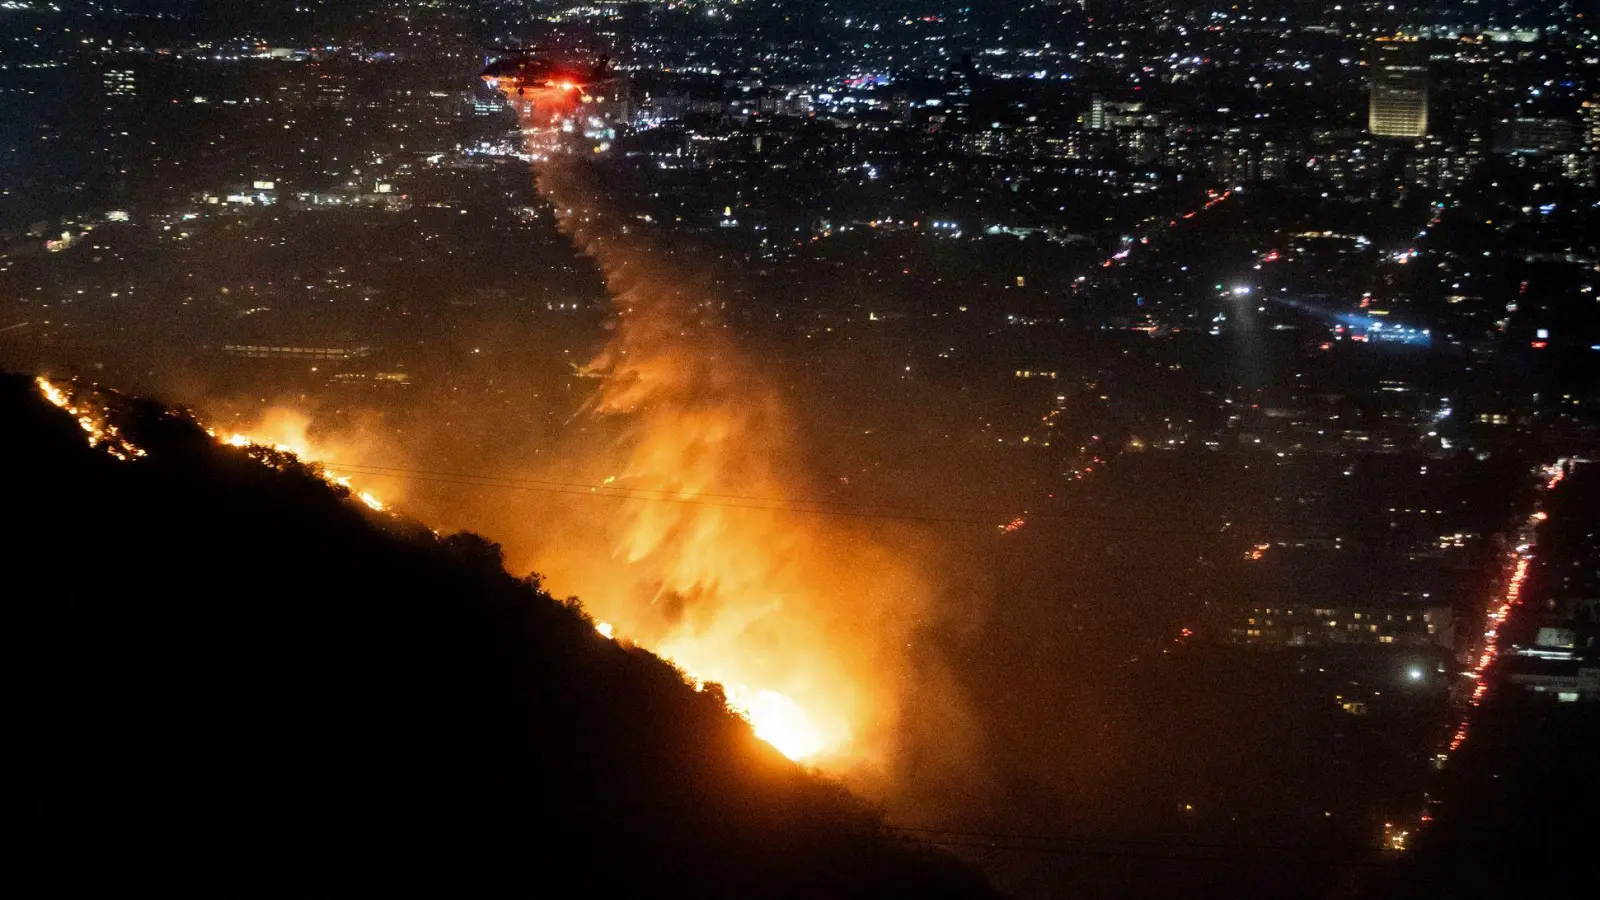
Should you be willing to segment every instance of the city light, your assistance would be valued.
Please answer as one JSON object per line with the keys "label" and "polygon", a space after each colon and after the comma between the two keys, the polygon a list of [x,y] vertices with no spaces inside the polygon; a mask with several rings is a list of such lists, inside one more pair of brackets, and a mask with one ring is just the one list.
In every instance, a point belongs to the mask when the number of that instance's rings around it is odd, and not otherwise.
{"label": "city light", "polygon": [[[1467,13],[1391,5],[1183,10],[1171,4],[830,5],[824,15],[732,1],[563,5],[382,0],[356,13],[299,3],[291,16],[1,0],[0,98],[11,115],[0,183],[0,362],[24,375],[4,425],[46,497],[15,524],[63,555],[19,610],[68,614],[41,706],[73,712],[16,731],[79,745],[109,719],[66,688],[76,681],[178,703],[199,671],[229,695],[182,716],[115,716],[128,784],[159,785],[173,800],[83,856],[171,870],[182,882],[223,885],[307,855],[263,840],[269,861],[158,848],[251,847],[228,833],[228,815],[178,816],[195,796],[231,798],[244,821],[304,823],[309,844],[361,847],[399,870],[421,858],[363,824],[375,809],[459,799],[459,809],[417,808],[441,872],[600,873],[591,893],[716,895],[801,883],[820,897],[1116,886],[1129,896],[1171,892],[1151,856],[1229,861],[1204,871],[1205,892],[1244,895],[1269,861],[1284,896],[1323,893],[1340,873],[1304,862],[1412,856],[1446,894],[1501,860],[1564,876],[1579,842],[1528,784],[1571,782],[1563,722],[1600,699],[1594,636],[1596,573],[1584,504],[1600,432],[1600,100],[1594,18],[1568,2]],[[256,745],[232,726],[282,732],[304,751],[253,759],[249,779],[316,791],[195,788],[216,766],[163,765],[162,728],[221,764]],[[397,692],[401,738],[365,748],[370,686]],[[105,622],[181,610],[179,626],[88,639]],[[288,771],[321,757],[355,760],[375,777]],[[314,557],[330,576],[299,575],[261,603],[250,592]],[[210,675],[218,667],[273,674],[262,690]],[[561,848],[563,859],[506,862],[507,847]],[[204,666],[157,649],[170,635],[208,655]],[[295,733],[300,715],[336,711],[336,729]],[[271,540],[229,540],[257,509]],[[195,866],[239,869],[229,879],[182,879]],[[63,795],[63,808],[96,816],[98,799]],[[40,771],[41,783],[76,786],[82,773]],[[364,791],[359,816],[325,806]]]}

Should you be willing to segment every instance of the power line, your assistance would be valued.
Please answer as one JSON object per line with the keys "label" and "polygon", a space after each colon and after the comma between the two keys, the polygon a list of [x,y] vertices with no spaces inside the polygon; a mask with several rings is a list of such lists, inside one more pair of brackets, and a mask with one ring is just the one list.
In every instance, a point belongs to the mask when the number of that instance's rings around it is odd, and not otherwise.
{"label": "power line", "polygon": [[[681,496],[682,491],[677,489],[614,485],[607,483],[598,484],[553,481],[512,476],[480,475],[362,464],[345,464],[330,460],[327,465],[342,468],[362,468],[421,474],[480,479],[593,490],[646,492]],[[756,495],[697,492],[695,497],[783,504],[851,506],[864,509],[884,509],[904,511],[933,512],[964,508],[948,506],[931,506],[911,507],[888,504],[859,503],[855,501],[774,497],[767,497]]]}
{"label": "power line", "polygon": [[1178,842],[1166,840],[1146,840],[1123,838],[1101,838],[1080,836],[980,831],[907,826],[887,825],[890,830],[911,833],[915,835],[954,836],[959,838],[1029,841],[1071,845],[1160,847],[1205,850],[1256,850],[1268,852],[1353,853],[1400,853],[1399,849],[1353,845],[1337,846],[1298,844],[1265,844]]}
{"label": "power line", "polygon": [[[455,486],[480,487],[579,496],[674,503],[724,508],[860,519],[996,527],[995,518],[1013,519],[1019,510],[1011,509],[946,506],[897,506],[889,504],[862,504],[849,501],[775,498],[732,494],[701,493],[689,498],[669,489],[581,483],[328,461],[325,465],[339,472]],[[1307,529],[1323,527],[1322,523],[1232,523],[1210,528],[1178,527],[1151,527],[1159,520],[1124,517],[1120,522],[1100,515],[1079,516],[1063,513],[1022,511],[1027,519],[1070,521],[1087,530],[1181,536],[1218,536],[1230,530],[1263,529]],[[960,513],[956,515],[936,515],[941,512]]]}
{"label": "power line", "polygon": [[895,513],[805,508],[782,505],[741,504],[682,497],[654,496],[632,493],[627,489],[616,489],[599,486],[589,486],[585,489],[527,484],[475,476],[446,476],[390,470],[382,471],[364,471],[362,467],[339,465],[338,471],[438,484],[505,489],[577,496],[676,503],[730,509],[792,513],[844,518],[871,519],[972,525],[994,527],[994,521],[950,516],[946,517]]}
{"label": "power line", "polygon": [[[735,508],[766,509],[794,512],[822,512],[799,508],[795,505],[847,507],[844,511],[854,515],[881,517],[886,515],[878,511],[891,511],[898,517],[917,518],[905,514],[949,511],[979,515],[1014,516],[1017,508],[980,508],[945,505],[908,506],[904,505],[864,503],[858,501],[769,497],[741,494],[697,493],[692,497],[684,497],[679,489],[619,486],[608,484],[553,481],[512,476],[488,475],[331,461],[326,462],[329,467],[382,477],[432,476],[437,478],[473,480],[487,486],[502,486],[532,489],[546,487],[580,490],[587,494],[632,499],[697,503],[705,505],[725,505]],[[1244,523],[1243,527],[1321,528],[1327,525],[1317,522],[1293,523]],[[1078,517],[1064,513],[1022,511],[1026,516],[1039,519],[1072,519]],[[751,501],[762,505],[714,504],[702,498]],[[1217,534],[1232,527],[1232,522],[1218,528]],[[1185,529],[1174,533],[1211,533]],[[1126,516],[1127,521],[1155,521]],[[641,494],[661,494],[674,496],[650,497]],[[937,517],[937,521],[957,521]]]}
{"label": "power line", "polygon": [[[962,839],[945,839],[882,835],[878,839],[892,843],[903,843],[965,849],[1024,852],[1048,855],[1118,859],[1164,860],[1191,863],[1203,862],[1242,865],[1323,866],[1338,868],[1364,866],[1390,867],[1410,864],[1410,860],[1388,859],[1345,859],[1284,855],[1229,855],[1205,852],[1195,853],[1141,851],[1129,849],[1104,850],[1040,844],[1010,844]],[[1189,845],[1169,844],[1170,849],[1181,849]]]}

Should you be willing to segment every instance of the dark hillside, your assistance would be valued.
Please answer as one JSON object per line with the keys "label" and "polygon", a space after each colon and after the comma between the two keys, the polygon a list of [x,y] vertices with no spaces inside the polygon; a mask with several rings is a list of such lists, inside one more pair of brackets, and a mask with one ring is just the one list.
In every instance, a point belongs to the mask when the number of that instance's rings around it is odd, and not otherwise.
{"label": "dark hillside", "polygon": [[470,534],[442,539],[393,517],[370,513],[295,463],[277,470],[208,438],[191,420],[151,403],[113,399],[118,426],[148,457],[124,463],[88,446],[76,422],[44,400],[28,379],[0,376],[0,461],[6,525],[4,596],[16,696],[8,733],[23,752],[13,766],[30,799],[21,817],[43,852],[29,855],[55,894],[94,895],[504,895],[551,890],[610,896],[986,896],[981,879],[951,859],[880,840],[876,816],[839,788],[803,771],[756,738],[710,691],[696,693],[656,656],[602,639],[582,614],[504,572],[496,545]]}

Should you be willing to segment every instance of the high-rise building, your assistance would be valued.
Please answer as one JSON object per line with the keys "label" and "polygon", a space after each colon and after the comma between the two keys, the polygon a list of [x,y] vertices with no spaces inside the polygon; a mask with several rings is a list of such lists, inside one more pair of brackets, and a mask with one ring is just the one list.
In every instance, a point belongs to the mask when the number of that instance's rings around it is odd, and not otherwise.
{"label": "high-rise building", "polygon": [[1577,149],[1580,140],[1578,126],[1568,120],[1530,117],[1518,117],[1513,119],[1502,120],[1497,130],[1496,150],[1506,153],[1533,154],[1554,154],[1569,153]]}
{"label": "high-rise building", "polygon": [[135,75],[132,70],[118,69],[107,69],[103,75],[103,82],[106,95],[110,97],[130,97],[136,94],[136,86]]}
{"label": "high-rise building", "polygon": [[1600,95],[1583,103],[1582,110],[1585,124],[1586,148],[1592,152],[1600,152]]}
{"label": "high-rise building", "polygon": [[339,109],[345,109],[349,104],[349,96],[345,75],[323,71],[318,74],[315,81],[315,104],[320,107]]}
{"label": "high-rise building", "polygon": [[1108,129],[1106,102],[1102,96],[1096,94],[1092,99],[1091,107],[1086,124],[1089,129],[1097,131]]}
{"label": "high-rise building", "polygon": [[963,54],[958,64],[952,70],[954,80],[946,92],[945,105],[950,111],[947,124],[963,130],[974,123],[973,97],[978,75],[976,66],[970,54]]}
{"label": "high-rise building", "polygon": [[1147,113],[1143,102],[1124,102],[1106,101],[1102,95],[1094,95],[1085,123],[1090,130],[1100,131],[1127,128],[1160,128],[1163,124],[1161,116],[1155,113]]}
{"label": "high-rise building", "polygon": [[1375,44],[1371,64],[1369,107],[1369,131],[1374,135],[1387,137],[1418,138],[1426,135],[1428,128],[1428,66],[1426,54],[1413,44],[1385,41]]}

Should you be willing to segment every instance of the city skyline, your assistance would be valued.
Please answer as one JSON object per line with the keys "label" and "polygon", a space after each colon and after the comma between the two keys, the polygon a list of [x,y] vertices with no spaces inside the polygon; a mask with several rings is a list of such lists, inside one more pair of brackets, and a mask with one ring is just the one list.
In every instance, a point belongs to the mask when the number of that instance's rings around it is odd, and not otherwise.
{"label": "city skyline", "polygon": [[[1595,531],[1581,511],[1600,450],[1600,32],[1576,3],[1256,4],[1029,2],[999,4],[286,0],[234,11],[178,0],[0,3],[0,366],[79,420],[93,450],[159,469],[114,438],[121,396],[153,396],[229,452],[278,472],[290,452],[379,527],[483,536],[505,570],[583,610],[605,640],[660,656],[787,756],[855,791],[906,838],[952,849],[1013,896],[1327,896],[1331,870],[1358,896],[1405,896],[1408,861],[1525,886],[1531,850],[1467,860],[1452,850],[1492,805],[1485,772],[1545,772],[1519,753],[1562,754],[1600,708]],[[1325,868],[1257,864],[1272,845],[1332,849]],[[1184,855],[1207,843],[1249,863],[1188,871]],[[1039,837],[1109,840],[1096,864]],[[1129,875],[1126,851],[1145,844],[1171,858]],[[1506,735],[1544,720],[1556,744],[1520,745]]]}

